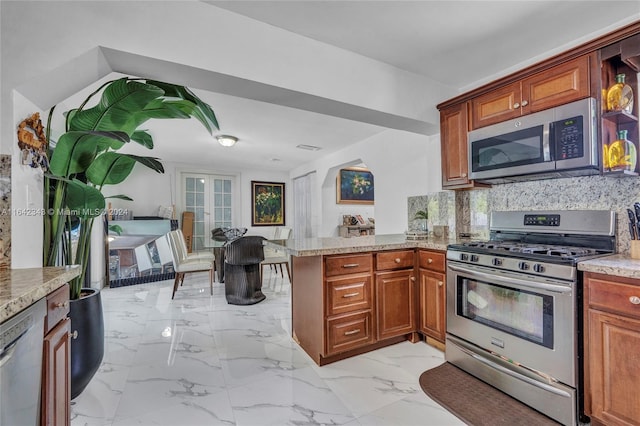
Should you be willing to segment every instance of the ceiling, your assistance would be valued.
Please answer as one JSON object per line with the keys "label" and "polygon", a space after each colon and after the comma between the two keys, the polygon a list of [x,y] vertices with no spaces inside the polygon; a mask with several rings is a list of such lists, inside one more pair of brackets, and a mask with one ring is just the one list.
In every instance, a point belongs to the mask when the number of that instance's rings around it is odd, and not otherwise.
{"label": "ceiling", "polygon": [[[640,0],[627,1],[299,1],[204,1],[214,7],[222,8],[264,23],[377,60],[465,91],[505,74],[608,32],[616,25],[640,14]],[[206,132],[196,133],[193,123],[158,123],[158,134],[169,133],[172,140],[195,140],[191,144],[177,143],[157,144],[154,154],[168,161],[179,161],[211,165],[224,164],[226,168],[242,168],[286,171],[381,132],[386,128],[356,121],[343,119],[279,105],[210,92],[196,92],[216,110],[223,134],[229,133],[241,138],[234,148],[223,148],[214,143]],[[297,149],[297,144],[318,145],[322,150],[314,152]]]}

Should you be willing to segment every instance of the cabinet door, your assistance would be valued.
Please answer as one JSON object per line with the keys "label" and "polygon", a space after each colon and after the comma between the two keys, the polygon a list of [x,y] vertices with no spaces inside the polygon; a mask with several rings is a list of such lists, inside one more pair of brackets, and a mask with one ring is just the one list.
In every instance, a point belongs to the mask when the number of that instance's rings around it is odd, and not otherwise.
{"label": "cabinet door", "polygon": [[584,56],[562,64],[523,80],[522,85],[522,97],[521,104],[523,108],[523,114],[532,113],[571,102],[588,97],[590,93],[589,62],[589,56]]}
{"label": "cabinet door", "polygon": [[469,184],[468,171],[468,157],[467,134],[468,127],[467,120],[467,104],[464,103],[447,108],[441,111],[441,130],[442,188],[464,186]]}
{"label": "cabinet door", "polygon": [[420,319],[419,330],[425,334],[443,343],[444,344],[446,328],[445,321],[446,299],[445,274],[424,269],[420,269],[419,276],[419,295]]}
{"label": "cabinet door", "polygon": [[471,100],[472,129],[475,129],[507,120],[521,115],[521,86],[519,81],[477,97]]}
{"label": "cabinet door", "polygon": [[640,363],[638,357],[638,348],[640,348],[640,321],[615,314],[610,314],[589,308],[588,313],[588,350],[588,366],[587,370],[589,387],[586,391],[590,397],[590,407],[585,407],[589,415],[608,425],[640,425],[640,394],[637,389],[640,382]]}
{"label": "cabinet door", "polygon": [[378,324],[378,337],[380,340],[409,333],[415,331],[415,312],[414,308],[415,302],[415,279],[413,273],[414,269],[390,272],[382,272],[376,274],[376,303],[377,309],[376,313]]}
{"label": "cabinet door", "polygon": [[41,426],[68,426],[70,422],[70,335],[71,326],[69,318],[65,318],[44,337],[43,370],[43,375],[41,408]]}

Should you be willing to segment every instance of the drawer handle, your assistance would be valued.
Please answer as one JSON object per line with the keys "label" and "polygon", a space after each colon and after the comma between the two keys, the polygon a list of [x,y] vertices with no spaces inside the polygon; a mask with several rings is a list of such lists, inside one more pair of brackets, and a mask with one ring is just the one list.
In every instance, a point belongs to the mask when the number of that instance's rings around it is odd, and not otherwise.
{"label": "drawer handle", "polygon": [[354,297],[360,294],[358,293],[360,292],[354,292],[356,293],[351,293],[345,294],[341,297],[345,298],[349,298]]}
{"label": "drawer handle", "polygon": [[76,340],[78,336],[78,332],[79,331],[75,330],[71,333],[69,333],[70,338],[75,340],[75,338]]}
{"label": "drawer handle", "polygon": [[522,104],[520,105],[524,107],[528,105],[528,101],[526,100],[524,100],[520,103]]}
{"label": "drawer handle", "polygon": [[344,333],[345,336],[352,335],[356,334],[360,332],[360,329],[354,329],[356,330],[349,331]]}
{"label": "drawer handle", "polygon": [[400,258],[396,258],[395,261],[395,263],[399,264],[401,261],[401,259]]}
{"label": "drawer handle", "polygon": [[433,264],[433,259],[432,258],[428,258],[427,263],[431,264],[432,262]]}
{"label": "drawer handle", "polygon": [[516,109],[520,107],[520,104],[516,102],[516,103],[513,104],[514,109]]}
{"label": "drawer handle", "polygon": [[357,263],[354,263],[350,264],[345,264],[341,266],[344,268],[355,268],[359,266],[359,264]]}
{"label": "drawer handle", "polygon": [[443,281],[438,281],[438,286],[441,287],[443,286]]}
{"label": "drawer handle", "polygon": [[411,279],[410,280],[413,282],[417,281],[415,280],[417,279],[413,276],[409,278]]}
{"label": "drawer handle", "polygon": [[640,305],[640,297],[636,296],[631,296],[630,298],[629,296],[629,300],[632,304],[636,305]]}
{"label": "drawer handle", "polygon": [[55,308],[67,308],[68,304],[68,301],[64,301],[66,302],[59,302],[55,304]]}

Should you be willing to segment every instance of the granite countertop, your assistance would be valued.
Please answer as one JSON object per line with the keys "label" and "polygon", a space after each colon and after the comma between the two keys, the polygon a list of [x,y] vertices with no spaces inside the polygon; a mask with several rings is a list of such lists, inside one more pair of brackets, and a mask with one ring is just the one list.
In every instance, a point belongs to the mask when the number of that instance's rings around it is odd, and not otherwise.
{"label": "granite countertop", "polygon": [[266,244],[280,249],[284,248],[285,251],[294,256],[310,256],[340,254],[344,254],[371,251],[420,248],[444,251],[447,249],[447,245],[456,243],[461,241],[455,238],[440,238],[431,236],[425,240],[407,240],[405,234],[390,234],[386,235],[363,236],[346,238],[340,237],[315,238],[280,240],[268,240]]}
{"label": "granite countertop", "polygon": [[0,271],[0,323],[21,311],[63,285],[80,274],[80,267],[76,265],[71,266],[17,269],[9,269]]}
{"label": "granite countertop", "polygon": [[578,269],[581,271],[599,273],[631,278],[640,278],[640,259],[632,259],[629,255],[617,254],[615,255],[605,256],[583,261],[578,263]]}

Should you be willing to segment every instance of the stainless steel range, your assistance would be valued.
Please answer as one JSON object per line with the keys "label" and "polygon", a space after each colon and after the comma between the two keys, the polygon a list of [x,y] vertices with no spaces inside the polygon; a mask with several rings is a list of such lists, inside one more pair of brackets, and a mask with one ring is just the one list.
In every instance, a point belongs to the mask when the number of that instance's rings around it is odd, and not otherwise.
{"label": "stainless steel range", "polygon": [[582,281],[576,265],[580,260],[615,253],[615,213],[608,211],[583,211],[527,211],[493,212],[490,221],[490,241],[449,245],[447,253],[447,327],[446,360],[563,424],[575,426],[582,415],[582,388],[581,377],[582,340],[580,333],[582,326],[581,296]]}

